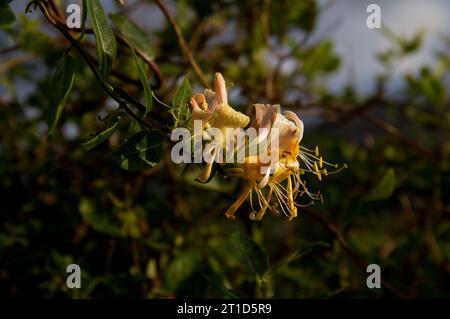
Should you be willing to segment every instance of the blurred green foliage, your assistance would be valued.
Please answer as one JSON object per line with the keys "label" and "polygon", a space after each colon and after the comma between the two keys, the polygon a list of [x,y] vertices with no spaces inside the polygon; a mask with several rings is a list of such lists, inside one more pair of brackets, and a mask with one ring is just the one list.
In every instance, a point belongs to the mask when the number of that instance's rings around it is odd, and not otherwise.
{"label": "blurred green foliage", "polygon": [[[0,209],[0,294],[9,297],[29,296],[75,298],[137,297],[153,298],[194,297],[355,298],[400,296],[385,288],[371,290],[366,287],[366,272],[352,254],[367,264],[380,263],[383,278],[409,297],[450,298],[450,183],[449,150],[450,122],[448,81],[450,62],[449,51],[437,52],[436,65],[417,66],[418,72],[405,74],[402,88],[394,98],[385,93],[391,77],[391,66],[419,49],[426,34],[406,39],[385,28],[393,48],[377,56],[385,68],[382,74],[374,74],[380,85],[372,96],[359,96],[350,85],[342,94],[333,94],[322,85],[325,77],[336,72],[341,64],[332,41],[323,36],[308,42],[309,35],[315,30],[321,7],[314,0],[298,2],[258,0],[246,1],[216,1],[184,0],[171,3],[175,17],[197,61],[210,80],[215,71],[222,71],[237,96],[230,102],[243,112],[251,112],[251,102],[278,103],[304,117],[313,116],[318,124],[305,123],[307,130],[302,143],[311,148],[318,144],[328,160],[349,165],[349,169],[326,178],[325,182],[308,181],[311,188],[320,189],[325,202],[299,210],[299,217],[291,222],[281,217],[267,216],[260,222],[250,222],[247,203],[239,211],[237,220],[227,220],[223,214],[240,190],[239,182],[215,176],[208,185],[194,182],[194,168],[171,163],[169,141],[161,127],[150,129],[141,122],[142,111],[133,119],[122,108],[127,99],[124,91],[148,105],[150,90],[145,99],[141,73],[127,45],[114,43],[97,40],[109,27],[158,65],[165,80],[162,86],[153,90],[152,110],[176,126],[187,120],[187,98],[202,88],[196,74],[184,58],[175,34],[165,19],[159,27],[143,28],[129,16],[141,9],[159,17],[158,8],[152,1],[143,2],[128,10],[128,5],[109,8],[93,28],[96,35],[86,33],[79,42],[93,58],[99,57],[101,73],[122,103],[114,103],[76,50],[66,51],[70,44],[44,20],[38,7],[33,19],[22,13],[15,23],[7,3],[0,0],[1,33],[17,48],[0,56],[0,131],[0,187],[3,200]],[[56,125],[51,142],[47,140],[46,113],[51,95],[62,101],[71,86],[67,102],[57,106],[62,115],[49,121]],[[82,288],[70,290],[66,286],[66,267],[73,262],[82,267]],[[65,51],[74,61],[76,73],[72,86],[68,72],[59,72],[58,61]],[[152,83],[155,77],[149,67],[145,70]],[[289,71],[281,66],[289,59]],[[106,20],[110,9],[113,24]],[[450,47],[448,35],[442,41]]]}

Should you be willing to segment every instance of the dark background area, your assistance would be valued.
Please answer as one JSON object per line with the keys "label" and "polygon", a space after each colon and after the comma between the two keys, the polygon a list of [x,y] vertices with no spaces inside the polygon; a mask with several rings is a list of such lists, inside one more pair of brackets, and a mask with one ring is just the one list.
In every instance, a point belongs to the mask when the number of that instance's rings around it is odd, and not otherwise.
{"label": "dark background area", "polygon": [[[232,1],[163,1],[187,42],[187,46],[210,84],[214,72],[221,71],[230,86],[230,105],[250,115],[253,103],[281,104],[283,110],[294,110],[306,124],[302,145],[313,149],[318,144],[324,157],[334,163],[346,163],[349,168],[320,182],[312,178],[306,180],[312,189],[322,193],[325,201],[299,210],[299,217],[290,222],[282,216],[267,215],[261,222],[250,222],[248,202],[239,209],[236,220],[229,220],[223,215],[240,191],[239,181],[216,176],[208,185],[195,182],[195,169],[173,164],[170,158],[170,143],[166,141],[161,162],[153,168],[137,172],[122,169],[109,155],[125,138],[143,128],[106,94],[79,54],[73,54],[77,72],[73,88],[52,140],[47,139],[46,113],[56,65],[69,43],[45,18],[38,7],[25,15],[26,0],[10,3],[17,21],[0,29],[0,236],[0,296],[14,297],[108,298],[115,297],[152,298],[196,297],[333,298],[450,298],[450,179],[449,156],[450,117],[449,100],[450,37],[447,18],[450,11],[447,1],[381,1],[383,29],[371,30],[366,27],[366,2],[346,1]],[[160,71],[164,80],[159,88],[154,70],[147,63],[145,69],[157,97],[170,106],[182,78],[188,78],[195,92],[203,91],[203,85],[184,54],[172,26],[155,1],[101,1],[107,14],[122,12],[145,32],[150,57]],[[120,43],[109,81],[143,103],[139,76],[128,47]],[[89,151],[82,150],[82,140],[106,127],[102,119],[119,115],[123,117],[112,137]],[[379,263],[384,281],[381,289],[366,288],[366,265]],[[74,262],[82,268],[82,289],[68,289],[66,267]],[[95,57],[95,37],[88,32],[80,43]],[[153,111],[168,121],[173,121],[169,109],[155,102]],[[52,1],[62,14],[68,1]],[[117,25],[110,21],[115,34],[120,34]]]}

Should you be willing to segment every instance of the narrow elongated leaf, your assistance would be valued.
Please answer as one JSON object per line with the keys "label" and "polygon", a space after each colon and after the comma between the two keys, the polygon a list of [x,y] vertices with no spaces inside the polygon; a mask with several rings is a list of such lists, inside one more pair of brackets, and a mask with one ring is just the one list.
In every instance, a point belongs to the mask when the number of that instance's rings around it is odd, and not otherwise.
{"label": "narrow elongated leaf", "polygon": [[237,253],[237,256],[242,263],[245,267],[248,273],[252,274],[256,276],[262,277],[268,268],[268,257],[264,249],[255,242],[248,236],[243,234],[237,233],[233,233],[231,237],[231,242]]}
{"label": "narrow elongated leaf", "polygon": [[391,196],[395,188],[396,181],[395,177],[395,173],[392,168],[388,168],[385,174],[379,182],[371,189],[369,193],[364,196],[363,201],[371,201],[382,200],[387,198]]}
{"label": "narrow elongated leaf", "polygon": [[12,10],[11,10],[7,0],[0,0],[0,28],[5,28],[10,26],[16,19],[14,14]]}
{"label": "narrow elongated leaf", "polygon": [[134,61],[138,70],[139,77],[144,91],[144,95],[146,103],[146,109],[144,115],[144,116],[148,114],[152,109],[153,102],[152,91],[150,85],[150,84],[146,75],[144,66],[142,60],[138,58],[132,46],[130,44],[130,50],[131,50]]}
{"label": "narrow elongated leaf", "polygon": [[109,155],[119,161],[121,167],[126,170],[137,171],[145,170],[158,164],[162,156],[162,147],[164,139],[164,135],[158,130],[144,130],[146,131],[141,131],[129,137],[115,150]]}
{"label": "narrow elongated leaf", "polygon": [[108,139],[114,132],[122,117],[118,116],[108,123],[108,124],[107,128],[101,132],[90,138],[81,144],[83,149],[86,151],[90,150],[102,142]]}
{"label": "narrow elongated leaf", "polygon": [[179,122],[182,122],[186,120],[188,115],[188,108],[189,98],[193,95],[191,86],[187,78],[184,78],[181,84],[177,89],[174,95],[173,101],[172,104],[174,108],[177,108],[177,118]]}
{"label": "narrow elongated leaf", "polygon": [[74,60],[66,53],[64,53],[56,68],[55,73],[52,80],[51,87],[49,104],[47,112],[47,122],[49,129],[48,134],[49,138],[52,136],[68,98],[74,83],[75,73]]}
{"label": "narrow elongated leaf", "polygon": [[86,2],[88,15],[96,38],[96,46],[100,67],[100,72],[104,78],[108,75],[111,69],[113,61],[116,56],[117,46],[115,36],[107,22],[107,18],[101,5],[99,0],[90,0]]}
{"label": "narrow elongated leaf", "polygon": [[115,14],[110,14],[110,17],[116,27],[123,36],[135,49],[140,51],[147,59],[153,59],[155,54],[150,44],[149,38],[145,32],[125,15],[121,13]]}

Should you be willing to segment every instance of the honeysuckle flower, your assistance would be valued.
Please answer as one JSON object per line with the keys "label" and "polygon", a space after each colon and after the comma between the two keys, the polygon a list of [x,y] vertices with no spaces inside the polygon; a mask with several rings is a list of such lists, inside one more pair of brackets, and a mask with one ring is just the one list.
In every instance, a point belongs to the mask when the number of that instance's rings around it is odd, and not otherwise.
{"label": "honeysuckle flower", "polygon": [[[221,73],[215,73],[214,80],[214,91],[206,89],[203,94],[198,93],[191,97],[189,103],[193,123],[191,127],[196,128],[195,121],[200,121],[201,125],[200,132],[194,132],[194,134],[201,134],[204,139],[208,140],[210,137],[205,129],[212,128],[220,130],[219,140],[215,140],[207,145],[207,150],[213,159],[221,146],[225,152],[229,144],[235,142],[227,134],[227,128],[244,128],[249,124],[250,118],[246,115],[233,109],[228,103],[228,99],[226,85],[225,81]],[[210,161],[204,168],[197,179],[201,182],[206,182],[210,177],[214,161]]]}
{"label": "honeysuckle flower", "polygon": [[[221,170],[226,176],[239,178],[243,180],[244,186],[236,201],[228,208],[225,214],[229,218],[235,218],[235,214],[239,207],[248,199],[252,210],[248,217],[253,220],[261,220],[267,211],[277,214],[282,213],[290,219],[297,217],[297,207],[307,206],[322,198],[321,192],[313,193],[308,190],[303,174],[308,172],[313,174],[320,180],[329,173],[325,166],[331,166],[337,169],[337,165],[326,162],[320,155],[318,146],[313,151],[301,145],[304,131],[304,124],[294,112],[287,111],[282,114],[280,110],[280,105],[255,104],[255,116],[250,128],[259,133],[252,137],[248,136],[250,143],[240,143],[237,150],[230,148],[231,154],[245,149],[245,157],[243,162],[224,164],[218,160]],[[194,136],[200,135],[203,140],[211,140],[206,145],[200,144],[203,152],[210,155],[209,159],[214,158],[219,150],[227,152],[228,148],[235,145],[235,136],[226,136],[238,130],[247,127],[250,121],[249,117],[235,110],[229,105],[225,81],[220,73],[216,73],[214,79],[214,91],[208,89],[191,97],[189,102],[193,122]],[[205,165],[197,180],[203,182],[207,182],[211,175],[214,160],[204,159]],[[311,199],[310,203],[302,205],[296,202],[296,198],[306,194]],[[214,134],[214,130],[219,131],[218,137]]]}
{"label": "honeysuckle flower", "polygon": [[[244,188],[239,197],[226,212],[227,218],[234,218],[237,210],[248,197],[252,211],[249,216],[253,220],[260,220],[268,209],[273,212],[281,211],[291,219],[297,217],[297,205],[295,201],[300,185],[299,163],[296,159],[300,142],[303,135],[303,122],[293,113],[288,111],[283,116],[280,112],[280,105],[255,104],[255,119],[253,125],[259,129],[264,129],[258,139],[259,143],[264,140],[272,144],[276,138],[278,142],[278,158],[263,169],[266,164],[262,164],[258,157],[254,158],[248,157],[243,165],[226,170],[228,174],[241,177],[245,182]],[[258,209],[255,211],[253,198],[256,194]],[[271,204],[272,198],[276,198],[275,205]]]}
{"label": "honeysuckle flower", "polygon": [[282,153],[292,153],[294,156],[298,154],[297,150],[300,142],[303,136],[304,126],[303,128],[303,123],[296,114],[290,111],[285,112],[283,116],[280,112],[280,105],[259,104],[255,104],[255,126],[258,128],[262,128],[269,129],[265,132],[269,132],[273,128],[278,128],[278,135],[268,139],[277,138],[279,147]]}
{"label": "honeysuckle flower", "polygon": [[[265,169],[258,157],[247,156],[245,163],[225,170],[226,174],[242,178],[245,185],[240,195],[225,213],[228,218],[234,218],[237,210],[248,197],[252,211],[249,216],[251,220],[260,220],[267,211],[275,212],[283,212],[290,220],[297,217],[297,207],[306,205],[301,205],[295,202],[296,197],[306,194],[314,201],[323,199],[320,192],[314,194],[309,191],[302,176],[306,172],[313,172],[321,181],[322,175],[328,175],[328,171],[322,166],[326,165],[338,167],[323,160],[319,153],[318,147],[313,151],[300,145],[303,134],[303,123],[295,113],[288,111],[281,115],[279,105],[273,105],[255,104],[255,119],[253,123],[254,127],[270,129],[259,136],[259,140],[264,139],[271,143],[278,138],[279,156],[276,161],[270,163]],[[256,194],[258,209],[254,209],[253,195]],[[274,197],[274,204],[270,203]]]}
{"label": "honeysuckle flower", "polygon": [[[282,116],[279,105],[271,105],[255,104],[255,123],[267,127],[274,128],[278,128],[278,136],[279,149],[281,156],[289,157],[293,160],[298,160],[306,166],[300,169],[304,172],[310,172],[316,175],[320,181],[323,175],[327,176],[330,172],[324,166],[338,168],[338,164],[332,164],[324,160],[320,154],[318,145],[313,151],[300,144],[303,136],[304,128],[303,123],[296,114],[290,111],[286,111]],[[277,138],[268,136],[268,139]],[[347,166],[343,164],[343,169]],[[336,171],[331,172],[336,174]]]}
{"label": "honeysuckle flower", "polygon": [[[298,162],[289,160],[286,156],[278,162],[275,170],[270,176],[268,182],[263,185],[260,184],[261,180],[265,178],[261,173],[261,167],[262,163],[247,159],[245,163],[240,167],[227,169],[226,174],[230,176],[236,176],[244,179],[244,187],[240,195],[237,199],[228,209],[225,214],[229,218],[235,218],[235,214],[237,210],[248,197],[252,211],[249,216],[251,220],[260,220],[268,209],[275,213],[281,211],[290,219],[297,217],[297,206],[300,205],[295,203],[295,199],[298,193],[299,185],[299,181],[296,174],[298,171]],[[256,210],[253,198],[256,194],[256,204],[258,208]],[[275,205],[271,204],[272,198],[276,198]]]}
{"label": "honeysuckle flower", "polygon": [[[255,104],[255,120],[253,124],[257,129],[264,128],[263,135],[258,137],[259,141],[266,139],[269,143],[273,143],[276,140],[278,144],[278,153],[280,158],[288,155],[294,158],[298,157],[299,149],[299,145],[303,136],[304,127],[302,122],[295,113],[288,111],[282,115],[280,111],[280,105],[259,104]],[[261,181],[260,186],[262,187],[267,184],[269,176],[277,167],[279,161],[271,161],[271,169],[266,171],[265,178]]]}
{"label": "honeysuckle flower", "polygon": [[226,128],[244,128],[249,124],[250,118],[246,115],[233,109],[228,103],[228,99],[226,85],[225,81],[221,73],[215,73],[214,82],[214,91],[206,89],[203,94],[199,93],[196,94],[190,98],[190,108],[193,121],[197,120],[201,120],[203,125],[202,129],[210,127],[218,128],[225,134]]}

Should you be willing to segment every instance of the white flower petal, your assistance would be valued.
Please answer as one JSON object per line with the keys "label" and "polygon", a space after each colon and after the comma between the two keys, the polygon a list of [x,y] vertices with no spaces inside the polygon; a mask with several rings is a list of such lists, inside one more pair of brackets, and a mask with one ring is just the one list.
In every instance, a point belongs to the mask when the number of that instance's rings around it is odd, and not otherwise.
{"label": "white flower petal", "polygon": [[218,105],[224,104],[228,104],[227,92],[226,85],[225,81],[221,73],[217,72],[216,74],[215,72],[214,83],[214,88],[216,96],[216,100]]}

